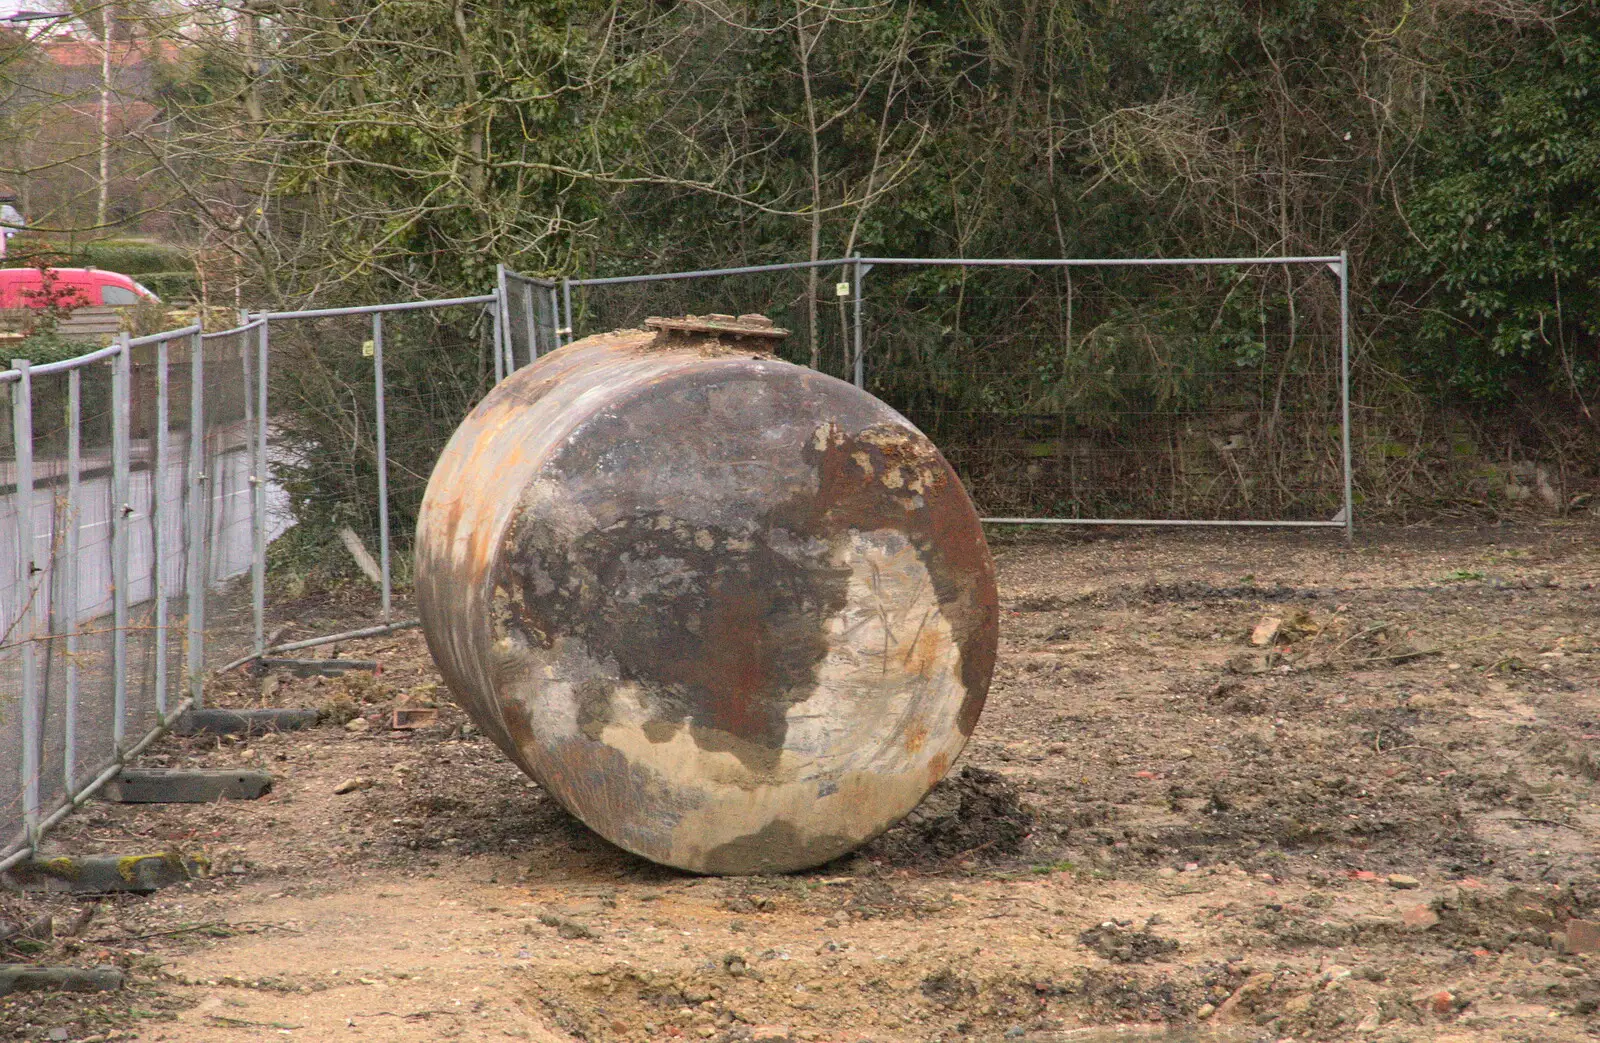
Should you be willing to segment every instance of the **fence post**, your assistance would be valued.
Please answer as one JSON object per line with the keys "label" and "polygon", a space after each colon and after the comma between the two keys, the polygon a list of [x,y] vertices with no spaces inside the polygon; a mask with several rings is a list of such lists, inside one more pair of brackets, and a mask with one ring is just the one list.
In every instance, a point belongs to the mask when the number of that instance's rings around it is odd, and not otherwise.
{"label": "fence post", "polygon": [[[385,380],[383,348],[383,312],[374,312],[372,318],[372,332],[376,412],[375,425],[377,464],[382,619],[385,624],[391,622],[391,590],[390,524],[389,511],[387,467]],[[500,314],[497,308],[495,342],[498,361],[500,344],[499,326]],[[499,367],[497,360],[497,379]]]}
{"label": "fence post", "polygon": [[195,332],[191,338],[189,428],[190,435],[186,581],[187,619],[186,667],[192,704],[195,709],[203,708],[204,635],[205,561],[205,535],[209,513],[207,501],[207,480],[204,470],[204,343],[202,334]]}
{"label": "fence post", "polygon": [[563,331],[562,324],[562,311],[557,287],[553,282],[547,289],[551,319],[550,331],[552,335],[552,350],[562,346],[561,335]]}
{"label": "fence post", "polygon": [[23,737],[20,764],[24,822],[29,846],[37,847],[40,836],[40,806],[39,781],[42,759],[42,701],[38,686],[38,667],[34,628],[34,606],[37,578],[41,571],[36,563],[33,515],[34,486],[33,437],[30,361],[12,358],[11,367],[20,373],[12,388],[12,410],[16,471],[18,569],[24,581],[20,586],[21,603],[18,607],[15,629],[21,648]]}
{"label": "fence post", "polygon": [[505,357],[505,370],[506,376],[515,371],[515,346],[510,321],[507,269],[503,263],[498,263],[496,270],[496,303],[502,335],[502,347]]}
{"label": "fence post", "polygon": [[169,382],[169,344],[165,339],[155,344],[157,380],[155,443],[151,485],[151,504],[155,633],[155,702],[158,722],[164,724],[166,720],[168,673],[168,609],[165,573],[167,548],[165,479],[168,448]]}
{"label": "fence post", "polygon": [[491,344],[494,360],[495,377],[494,381],[497,386],[505,377],[504,358],[502,342],[501,318],[500,303],[497,297],[491,317]]}
{"label": "fence post", "polygon": [[[262,312],[256,348],[256,385],[253,389],[247,384],[246,395],[255,394],[254,417],[255,430],[251,432],[252,454],[249,482],[251,501],[252,535],[252,587],[253,649],[257,657],[265,653],[265,508],[268,352],[269,346],[269,322]],[[240,335],[247,340],[242,347],[248,355],[248,331]],[[251,419],[251,411],[247,403],[247,424]]]}
{"label": "fence post", "polygon": [[[238,359],[243,380],[243,402],[246,461],[246,488],[252,538],[260,525],[257,505],[254,495],[256,445],[255,402],[255,388],[252,376],[253,356],[247,331],[241,331],[238,337]],[[264,637],[264,616],[257,606],[262,603],[256,596],[259,578],[255,568],[252,542],[251,584],[252,628],[252,652],[260,654]],[[248,325],[248,311],[241,315]]]}
{"label": "fence post", "polygon": [[127,652],[130,546],[129,532],[132,510],[129,488],[130,352],[127,333],[118,334],[119,351],[112,357],[112,491],[111,502],[113,595],[113,756],[121,757],[126,730],[128,657]]}
{"label": "fence post", "polygon": [[69,798],[75,797],[77,711],[79,695],[79,570],[78,566],[81,541],[81,370],[75,367],[68,372],[67,490],[64,577],[62,593],[62,614],[66,621],[65,706],[63,763],[64,789]]}
{"label": "fence post", "polygon": [[[571,293],[571,283],[569,277],[563,276],[561,282],[561,288],[563,303],[563,313],[565,321],[564,329],[557,329],[557,336],[558,346],[570,343],[575,335],[575,325],[572,312]],[[565,340],[561,339],[564,332]]]}
{"label": "fence post", "polygon": [[528,359],[529,364],[538,358],[538,336],[534,302],[535,284],[521,279],[520,284],[526,334]]}
{"label": "fence post", "polygon": [[1349,251],[1341,251],[1339,267],[1340,296],[1341,426],[1343,469],[1343,508],[1346,542],[1353,542],[1354,525],[1351,426],[1349,319]]}
{"label": "fence post", "polygon": [[854,284],[853,317],[853,382],[856,387],[864,389],[864,363],[862,297],[864,286],[864,275],[868,266],[862,265],[858,252],[853,254],[853,280]]}

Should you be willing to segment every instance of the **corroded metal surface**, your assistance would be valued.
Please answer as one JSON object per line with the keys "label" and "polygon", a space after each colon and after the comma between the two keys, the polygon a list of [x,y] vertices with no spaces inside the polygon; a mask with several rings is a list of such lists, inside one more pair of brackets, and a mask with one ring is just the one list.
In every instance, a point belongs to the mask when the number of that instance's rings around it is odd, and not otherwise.
{"label": "corroded metal surface", "polygon": [[747,873],[805,868],[841,855],[899,820],[945,774],[978,720],[994,665],[998,613],[992,565],[974,509],[949,465],[925,437],[881,402],[841,381],[772,358],[745,342],[630,330],[581,340],[514,374],[487,396],[457,431],[434,469],[418,524],[417,587],[426,639],[450,688],[478,725],[551,794],[602,836],[646,858],[698,872]]}
{"label": "corroded metal surface", "polygon": [[691,315],[673,318],[651,317],[644,321],[645,328],[663,331],[674,336],[711,335],[720,341],[733,342],[746,338],[782,340],[790,331],[776,327],[765,315],[749,314],[736,317],[723,314],[710,314],[703,316]]}

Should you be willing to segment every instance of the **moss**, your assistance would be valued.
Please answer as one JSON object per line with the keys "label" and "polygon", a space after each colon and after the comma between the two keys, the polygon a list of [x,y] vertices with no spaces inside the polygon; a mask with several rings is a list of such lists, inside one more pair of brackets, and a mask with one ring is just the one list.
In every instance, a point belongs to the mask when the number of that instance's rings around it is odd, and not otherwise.
{"label": "moss", "polygon": [[212,863],[202,854],[191,854],[186,856],[180,852],[174,851],[125,856],[117,860],[117,873],[127,882],[134,883],[138,865],[142,862],[153,859],[159,860],[177,875],[184,877],[209,875]]}
{"label": "moss", "polygon": [[65,880],[75,880],[80,874],[80,869],[76,860],[66,855],[36,862],[32,865],[39,873],[52,877]]}
{"label": "moss", "polygon": [[137,867],[141,862],[152,859],[161,860],[171,865],[173,858],[170,852],[153,854],[125,856],[117,860],[117,872],[126,882],[134,883]]}

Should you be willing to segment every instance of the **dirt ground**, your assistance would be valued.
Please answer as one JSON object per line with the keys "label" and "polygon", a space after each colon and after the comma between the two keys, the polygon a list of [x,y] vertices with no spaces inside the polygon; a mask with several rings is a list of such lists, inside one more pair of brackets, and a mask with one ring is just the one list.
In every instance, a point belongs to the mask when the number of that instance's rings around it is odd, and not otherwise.
{"label": "dirt ground", "polygon": [[[213,875],[148,897],[0,896],[0,920],[55,915],[55,937],[11,941],[4,959],[127,966],[129,988],[103,995],[19,994],[0,1000],[0,1038],[184,1040],[820,1040],[855,1041],[1160,1039],[1576,1040],[1600,1037],[1600,954],[1584,954],[1586,921],[1600,921],[1600,527],[1586,524],[1367,531],[1352,550],[1328,533],[1139,532],[996,541],[1004,616],[1001,659],[987,710],[959,768],[907,822],[854,855],[814,871],[783,877],[700,879],[660,868],[609,847],[553,805],[448,705],[417,631],[340,647],[339,656],[380,660],[381,677],[217,679],[217,704],[319,706],[329,715],[317,730],[234,741],[165,739],[147,764],[267,767],[278,781],[265,800],[200,806],[89,805],[50,838],[59,852],[203,851]],[[294,634],[371,618],[364,594],[281,606]],[[439,703],[438,724],[408,733],[388,728],[392,708]]]}

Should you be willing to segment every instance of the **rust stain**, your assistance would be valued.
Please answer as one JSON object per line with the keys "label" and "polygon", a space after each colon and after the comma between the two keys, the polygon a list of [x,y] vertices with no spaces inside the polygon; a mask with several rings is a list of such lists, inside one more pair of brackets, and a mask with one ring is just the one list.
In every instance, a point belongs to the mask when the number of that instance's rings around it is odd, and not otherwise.
{"label": "rust stain", "polygon": [[[934,580],[942,613],[946,616],[960,653],[960,675],[966,695],[957,722],[963,736],[970,736],[983,709],[997,654],[999,610],[993,565],[975,509],[946,460],[926,437],[904,425],[878,424],[851,437],[835,430],[808,443],[807,454],[818,470],[818,490],[814,497],[796,505],[802,530],[837,534],[852,528],[901,530],[912,540]],[[883,486],[874,476],[892,466],[913,460],[918,471],[936,475],[923,481],[921,491]],[[867,471],[857,458],[865,454],[873,467]]]}
{"label": "rust stain", "polygon": [[[960,700],[957,727],[964,741],[981,713],[996,655],[998,608],[994,571],[975,511],[949,464],[925,436],[849,386],[713,338],[662,339],[655,332],[629,331],[579,341],[510,376],[475,409],[437,466],[419,522],[417,590],[430,646],[456,699],[517,764],[589,825],[630,850],[695,870],[749,871],[748,864],[803,864],[809,850],[842,851],[866,836],[826,836],[833,828],[779,810],[771,823],[752,823],[749,844],[728,842],[710,862],[675,863],[674,824],[686,808],[711,817],[723,801],[746,810],[790,746],[790,710],[817,692],[835,635],[828,627],[848,603],[852,580],[836,551],[871,532],[897,533],[909,542],[931,581],[935,602],[914,633],[897,633],[889,674]],[[897,768],[861,777],[858,804],[899,806],[942,778],[959,748],[945,705],[917,707],[882,740]],[[688,768],[713,752],[740,766],[748,793],[726,798]],[[535,479],[570,497],[571,517],[602,519],[579,533],[524,495]],[[605,666],[586,678],[562,678],[577,724],[572,730],[545,679],[570,656]],[[640,469],[681,467],[684,453],[701,463],[663,491],[641,494]],[[694,751],[675,776],[676,760],[654,761],[664,741]],[[609,743],[628,733],[639,741],[628,753]],[[754,386],[763,397],[741,399],[727,389]]]}
{"label": "rust stain", "polygon": [[919,718],[907,728],[903,744],[906,753],[915,754],[921,751],[925,744],[928,737],[928,729],[925,721]]}
{"label": "rust stain", "polygon": [[937,628],[929,625],[925,618],[920,625],[918,633],[906,651],[903,662],[906,673],[925,678],[931,677],[935,668],[943,658],[947,649]]}

